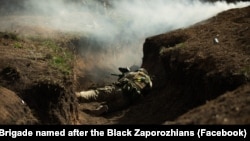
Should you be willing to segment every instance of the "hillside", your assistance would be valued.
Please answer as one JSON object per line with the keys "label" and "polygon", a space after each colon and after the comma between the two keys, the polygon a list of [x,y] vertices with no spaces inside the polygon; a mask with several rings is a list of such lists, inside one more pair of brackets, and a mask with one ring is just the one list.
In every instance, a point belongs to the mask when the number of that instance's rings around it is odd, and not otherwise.
{"label": "hillside", "polygon": [[[86,73],[88,69],[88,60],[82,60],[81,56],[78,52],[78,45],[82,38],[77,34],[71,34],[40,28],[33,28],[29,30],[32,34],[39,33],[40,37],[34,36],[25,36],[9,32],[0,32],[0,95],[2,96],[0,104],[0,114],[1,112],[0,124],[68,124],[72,125],[81,124],[250,124],[250,109],[248,105],[250,102],[250,86],[249,82],[250,72],[250,6],[245,8],[228,10],[206,20],[186,28],[171,31],[145,39],[143,50],[142,66],[148,70],[153,79],[154,88],[148,95],[129,108],[124,110],[99,117],[92,116],[83,110],[94,108],[98,103],[83,104],[78,102],[74,94],[75,91],[83,88],[87,88],[93,85],[91,79]],[[42,36],[44,31],[49,32],[51,36]],[[106,78],[105,82],[110,82],[113,78]]]}
{"label": "hillside", "polygon": [[[249,17],[250,7],[245,8],[230,10],[205,21],[192,26],[186,29],[181,29],[153,37],[147,39],[144,45],[144,61],[143,66],[149,69],[150,73],[155,75],[155,84],[157,84],[156,90],[153,94],[157,103],[162,103],[161,107],[159,106],[155,110],[159,108],[161,113],[165,113],[168,120],[172,120],[176,123],[185,124],[245,124],[249,123],[249,109],[248,105],[249,101],[249,50]],[[157,62],[150,63],[157,56]],[[219,43],[215,42],[216,37]],[[163,116],[156,117],[159,119]]]}
{"label": "hillside", "polygon": [[[210,124],[214,125],[219,124],[249,124],[250,120],[249,116],[250,110],[248,105],[250,101],[249,88],[249,71],[250,60],[249,56],[250,14],[250,7],[239,9],[234,9],[223,12],[205,21],[196,24],[187,28],[174,30],[163,34],[147,38],[143,47],[143,54],[144,54],[142,67],[146,68],[153,78],[154,89],[145,97],[140,101],[129,108],[123,111],[101,117],[92,117],[85,119],[87,124],[182,124]],[[79,109],[85,109],[88,104],[83,104]],[[88,114],[83,113],[84,117],[88,117]],[[217,37],[218,42],[214,41]],[[94,107],[96,103],[90,106]]]}

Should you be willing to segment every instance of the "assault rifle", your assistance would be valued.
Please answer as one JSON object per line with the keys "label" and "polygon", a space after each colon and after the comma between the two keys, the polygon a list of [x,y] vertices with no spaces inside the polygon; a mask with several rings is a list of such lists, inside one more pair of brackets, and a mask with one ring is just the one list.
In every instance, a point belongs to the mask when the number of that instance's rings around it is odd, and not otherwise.
{"label": "assault rifle", "polygon": [[110,75],[118,76],[118,80],[122,78],[125,74],[126,73],[130,72],[130,69],[128,67],[124,68],[125,67],[119,67],[118,70],[122,73],[120,74],[113,74],[113,73]]}

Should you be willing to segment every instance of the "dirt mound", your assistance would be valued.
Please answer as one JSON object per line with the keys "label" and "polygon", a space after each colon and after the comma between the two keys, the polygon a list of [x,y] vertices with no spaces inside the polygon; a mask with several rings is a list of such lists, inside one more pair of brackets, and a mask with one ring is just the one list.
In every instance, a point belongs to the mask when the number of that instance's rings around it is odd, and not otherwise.
{"label": "dirt mound", "polygon": [[0,93],[1,97],[0,102],[0,109],[1,113],[0,120],[0,124],[5,125],[31,125],[39,123],[32,113],[30,109],[27,105],[21,98],[17,96],[17,94],[12,91],[7,89],[3,87],[0,87]]}
{"label": "dirt mound", "polygon": [[210,124],[215,125],[221,124],[219,125],[229,125],[227,124],[234,125],[232,124],[239,125],[243,125],[248,124],[250,123],[249,112],[250,111],[249,106],[246,105],[250,103],[250,85],[245,85],[240,87],[233,91],[225,93],[214,100],[208,101],[206,104],[192,110],[191,110],[177,118],[174,122],[166,122],[163,124],[197,124],[202,125],[202,124],[206,125]]}
{"label": "dirt mound", "polygon": [[[73,65],[73,59],[71,59],[72,55],[67,50],[67,48],[60,48],[64,45],[60,42],[60,45],[55,39],[39,38],[40,39],[32,38],[23,38],[11,33],[0,33],[0,58],[1,62],[0,67],[0,85],[14,92],[10,94],[15,98],[1,99],[4,101],[8,101],[10,104],[10,109],[16,109],[21,113],[15,118],[20,118],[20,116],[26,117],[26,113],[22,112],[18,110],[17,105],[11,104],[22,100],[18,100],[14,97],[20,97],[25,102],[27,107],[31,109],[32,113],[38,122],[35,124],[73,124],[77,123],[78,114],[77,112],[78,108],[75,97],[72,94],[74,90],[73,77],[73,73],[69,66]],[[5,91],[1,91],[1,94],[6,95],[11,92]],[[7,103],[0,103],[3,104]]]}
{"label": "dirt mound", "polygon": [[[249,41],[250,29],[249,31],[250,21],[250,7],[230,10],[226,12],[221,13],[210,19],[185,29],[181,29],[153,37],[147,39],[144,45],[144,59],[143,66],[147,68],[154,77],[155,90],[151,93],[153,101],[157,101],[149,104],[145,109],[152,108],[152,111],[165,114],[158,115],[152,112],[149,117],[159,120],[152,121],[149,123],[159,123],[165,120],[174,120],[191,109],[200,105],[204,105],[203,108],[205,108],[207,102],[237,88],[249,83],[249,66],[250,62],[249,57]],[[230,119],[226,123],[249,123],[249,114],[245,114],[242,118],[242,122],[238,119],[230,118],[231,113],[236,111],[229,109],[220,109],[222,108],[218,102],[217,110],[208,110],[200,114],[198,110],[196,115],[202,117],[193,119],[190,115],[189,120],[195,123],[207,123],[200,121],[194,121],[196,120],[211,116],[212,112],[217,111],[219,115],[224,115]],[[231,102],[237,107],[236,103],[247,106],[250,100],[239,101],[235,103]],[[241,97],[247,97],[246,93],[239,90]],[[219,123],[216,121],[209,121],[209,123]],[[243,108],[240,110],[250,110],[247,108]],[[225,101],[225,105],[230,104],[229,102]],[[220,42],[214,42],[216,38]],[[155,63],[151,63],[153,59]],[[181,123],[181,120],[177,120]]]}

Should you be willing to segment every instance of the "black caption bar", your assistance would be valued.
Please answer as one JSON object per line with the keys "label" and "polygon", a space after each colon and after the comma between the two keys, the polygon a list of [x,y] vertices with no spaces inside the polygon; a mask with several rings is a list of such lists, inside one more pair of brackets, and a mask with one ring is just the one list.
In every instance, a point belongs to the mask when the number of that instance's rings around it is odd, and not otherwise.
{"label": "black caption bar", "polygon": [[10,125],[12,126],[7,125],[1,126],[0,124],[0,137],[18,138],[23,137],[140,137],[144,138],[165,137],[187,137],[198,138],[221,137],[236,137],[244,139],[248,138],[249,125],[211,125],[207,126],[203,125],[202,126],[198,125],[75,125],[77,126],[69,125]]}

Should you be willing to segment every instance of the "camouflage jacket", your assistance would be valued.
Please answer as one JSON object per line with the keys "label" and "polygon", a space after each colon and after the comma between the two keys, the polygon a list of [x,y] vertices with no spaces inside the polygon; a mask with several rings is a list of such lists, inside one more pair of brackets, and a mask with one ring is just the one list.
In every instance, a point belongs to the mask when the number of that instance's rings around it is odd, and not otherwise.
{"label": "camouflage jacket", "polygon": [[126,94],[127,93],[134,95],[134,94],[139,95],[143,94],[144,89],[145,90],[148,90],[152,88],[152,82],[150,77],[146,74],[138,71],[139,72],[130,72],[126,73],[121,79],[120,78],[118,84]]}

